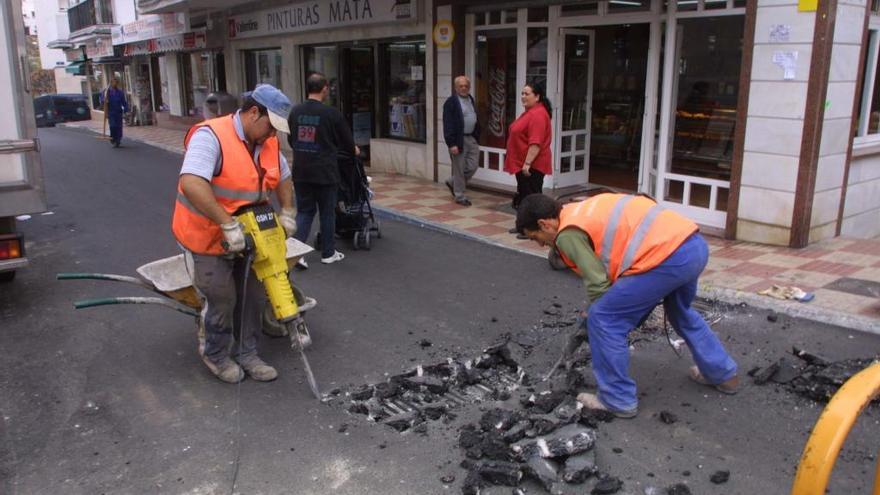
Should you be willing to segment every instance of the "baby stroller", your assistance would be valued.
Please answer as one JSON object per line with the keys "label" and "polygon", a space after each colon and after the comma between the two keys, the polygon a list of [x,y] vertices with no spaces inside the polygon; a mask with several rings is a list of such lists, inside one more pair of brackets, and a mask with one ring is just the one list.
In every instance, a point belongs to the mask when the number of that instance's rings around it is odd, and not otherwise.
{"label": "baby stroller", "polygon": [[338,193],[336,213],[336,236],[352,239],[353,249],[371,250],[371,237],[381,238],[381,234],[379,221],[374,215],[370,202],[372,195],[362,161],[358,158],[347,153],[339,153],[337,161],[340,173],[340,181]]}

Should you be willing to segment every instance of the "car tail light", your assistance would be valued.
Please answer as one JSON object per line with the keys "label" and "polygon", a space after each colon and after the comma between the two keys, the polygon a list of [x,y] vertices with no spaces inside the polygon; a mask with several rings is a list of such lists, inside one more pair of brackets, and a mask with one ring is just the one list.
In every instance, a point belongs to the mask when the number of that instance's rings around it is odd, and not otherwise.
{"label": "car tail light", "polygon": [[7,259],[21,258],[23,256],[22,241],[20,235],[12,238],[0,238],[0,260]]}

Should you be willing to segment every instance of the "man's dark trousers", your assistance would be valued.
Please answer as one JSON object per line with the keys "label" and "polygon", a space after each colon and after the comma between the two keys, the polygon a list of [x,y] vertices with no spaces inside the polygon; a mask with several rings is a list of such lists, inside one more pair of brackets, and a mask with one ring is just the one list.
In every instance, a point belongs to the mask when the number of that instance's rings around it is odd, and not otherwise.
{"label": "man's dark trousers", "polygon": [[334,184],[322,184],[294,182],[297,210],[296,222],[298,227],[294,237],[303,243],[307,241],[316,211],[320,216],[321,248],[322,258],[327,258],[335,254],[335,211],[338,186]]}

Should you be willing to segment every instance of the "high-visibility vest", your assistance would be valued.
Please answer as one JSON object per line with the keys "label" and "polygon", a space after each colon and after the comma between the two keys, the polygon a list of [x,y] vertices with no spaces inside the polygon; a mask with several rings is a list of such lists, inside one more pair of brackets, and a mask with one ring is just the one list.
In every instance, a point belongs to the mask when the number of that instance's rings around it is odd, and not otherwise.
{"label": "high-visibility vest", "polygon": [[[220,173],[212,178],[210,184],[217,202],[232,216],[240,207],[267,201],[268,192],[275,189],[280,181],[279,143],[276,137],[271,137],[263,143],[259,156],[259,164],[255,163],[244,141],[241,140],[236,132],[232,115],[205,121],[192,127],[187,134],[184,144],[188,146],[189,141],[197,129],[207,126],[219,140],[221,152],[221,166]],[[199,254],[218,255],[225,252],[221,244],[223,237],[220,226],[201,213],[185,196],[179,182],[172,222],[172,230],[178,242],[191,252]]]}
{"label": "high-visibility vest", "polygon": [[[613,284],[620,276],[644,273],[661,264],[689,237],[699,229],[694,222],[670,210],[665,209],[647,197],[609,193],[604,193],[584,201],[565,205],[560,212],[558,233],[570,228],[576,228],[586,233],[592,241],[594,251],[605,267],[609,279]],[[568,266],[577,272],[577,266],[560,251],[561,258]]]}

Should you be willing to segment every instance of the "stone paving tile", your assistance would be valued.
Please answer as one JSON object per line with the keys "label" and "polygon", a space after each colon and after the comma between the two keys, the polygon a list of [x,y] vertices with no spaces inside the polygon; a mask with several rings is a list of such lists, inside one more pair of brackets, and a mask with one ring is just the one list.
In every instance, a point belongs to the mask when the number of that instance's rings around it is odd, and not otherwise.
{"label": "stone paving tile", "polygon": [[764,281],[762,278],[748,275],[741,275],[737,273],[732,273],[724,271],[714,273],[705,277],[701,277],[700,282],[711,286],[742,290]]}
{"label": "stone paving tile", "polygon": [[848,276],[860,269],[860,267],[852,265],[822,260],[815,260],[798,267],[802,270],[819,272],[833,274],[842,277]]}
{"label": "stone paving tile", "polygon": [[803,265],[808,261],[803,258],[781,253],[767,253],[759,256],[751,260],[752,262],[769,265],[787,268],[796,268]]}
{"label": "stone paving tile", "polygon": [[761,255],[761,253],[755,250],[736,246],[738,247],[728,247],[717,250],[711,254],[714,256],[724,258],[747,261]]}
{"label": "stone paving tile", "polygon": [[853,273],[851,276],[853,278],[872,281],[876,282],[880,282],[880,269],[875,265],[872,267],[863,268],[858,271]]}
{"label": "stone paving tile", "polygon": [[777,266],[762,264],[751,262],[743,262],[729,269],[739,275],[746,275],[763,278],[769,278],[786,270],[785,268]]}
{"label": "stone paving tile", "polygon": [[791,269],[775,275],[774,279],[779,281],[783,285],[800,287],[807,286],[816,288],[823,287],[841,277],[832,274],[795,269]]}
{"label": "stone paving tile", "polygon": [[880,256],[843,250],[832,252],[818,259],[838,263],[843,263],[856,266],[870,266],[879,261],[880,261]]}
{"label": "stone paving tile", "polygon": [[488,236],[495,235],[503,233],[507,233],[507,229],[490,224],[486,224],[477,226],[467,229],[471,232],[476,233],[480,235]]}
{"label": "stone paving tile", "polygon": [[815,299],[808,304],[814,305],[840,312],[852,314],[865,314],[871,310],[876,310],[880,309],[880,302],[877,298],[861,296],[833,290],[820,288],[815,291]]}

